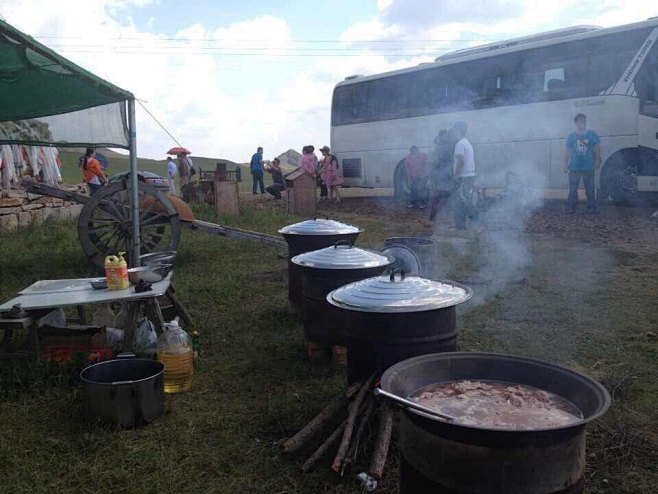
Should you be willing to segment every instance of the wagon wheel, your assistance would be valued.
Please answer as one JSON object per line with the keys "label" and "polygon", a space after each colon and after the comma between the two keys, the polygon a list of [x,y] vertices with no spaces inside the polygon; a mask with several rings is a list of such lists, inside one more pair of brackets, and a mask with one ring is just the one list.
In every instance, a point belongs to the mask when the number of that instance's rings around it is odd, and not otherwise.
{"label": "wagon wheel", "polygon": [[[105,256],[123,252],[128,253],[128,261],[132,266],[132,251],[133,231],[132,227],[129,185],[125,180],[104,187],[91,197],[82,209],[78,221],[78,234],[84,253],[91,262],[99,267],[103,265]],[[141,182],[137,185],[139,189],[141,253],[144,254],[157,251],[176,250],[180,241],[181,227],[178,212],[167,194],[148,184]]]}

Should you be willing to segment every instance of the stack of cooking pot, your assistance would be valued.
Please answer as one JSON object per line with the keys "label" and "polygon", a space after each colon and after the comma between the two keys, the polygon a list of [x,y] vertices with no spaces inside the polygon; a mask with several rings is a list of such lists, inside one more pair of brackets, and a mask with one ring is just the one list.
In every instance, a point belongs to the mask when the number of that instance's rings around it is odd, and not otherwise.
{"label": "stack of cooking pot", "polygon": [[352,283],[334,290],[327,295],[327,301],[344,313],[347,333],[348,381],[352,383],[368,377],[375,372],[382,372],[393,364],[411,357],[438,352],[448,352],[456,350],[457,329],[456,324],[456,306],[470,299],[473,293],[470,288],[451,281],[435,281],[415,276],[406,276],[403,270],[395,269],[389,274],[370,278]]}
{"label": "stack of cooking pot", "polygon": [[302,274],[301,293],[305,339],[322,346],[346,345],[346,326],[344,312],[327,302],[327,296],[331,291],[347,284],[381,274],[394,262],[393,258],[373,251],[355,247],[349,241],[341,240],[331,247],[304,253],[293,257],[291,261]]}
{"label": "stack of cooking pot", "polygon": [[279,230],[288,244],[288,269],[289,303],[290,309],[294,312],[300,311],[302,306],[301,293],[302,279],[300,269],[292,262],[292,258],[303,253],[333,246],[338,241],[345,241],[352,245],[363,230],[357,227],[326,218],[315,218],[289,225]]}

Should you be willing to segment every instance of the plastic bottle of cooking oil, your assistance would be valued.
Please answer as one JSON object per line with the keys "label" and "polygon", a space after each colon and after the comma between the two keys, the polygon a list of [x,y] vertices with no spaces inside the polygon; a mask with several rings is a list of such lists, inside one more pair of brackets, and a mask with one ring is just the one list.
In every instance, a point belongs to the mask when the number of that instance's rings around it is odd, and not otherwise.
{"label": "plastic bottle of cooking oil", "polygon": [[107,287],[111,290],[121,290],[129,288],[129,282],[127,270],[127,264],[124,258],[125,252],[121,252],[116,256],[112,255],[105,258],[104,264]]}
{"label": "plastic bottle of cooking oil", "polygon": [[175,393],[187,391],[191,386],[194,369],[194,358],[192,340],[186,331],[179,326],[177,319],[175,319],[170,322],[165,324],[165,328],[158,340],[157,349],[157,358],[165,365],[164,376],[164,389],[166,393]]}

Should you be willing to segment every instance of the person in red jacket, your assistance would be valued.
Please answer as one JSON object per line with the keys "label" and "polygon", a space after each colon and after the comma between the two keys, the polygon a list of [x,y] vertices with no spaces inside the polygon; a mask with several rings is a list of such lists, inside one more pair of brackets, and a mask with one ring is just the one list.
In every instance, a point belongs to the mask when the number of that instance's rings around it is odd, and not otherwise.
{"label": "person in red jacket", "polygon": [[85,183],[89,186],[90,194],[93,195],[107,183],[107,177],[102,167],[99,162],[95,157],[95,150],[92,148],[87,148],[86,152],[81,164]]}
{"label": "person in red jacket", "polygon": [[410,199],[407,208],[412,208],[417,207],[421,209],[425,208],[426,196],[425,192],[428,175],[427,160],[427,155],[419,151],[418,146],[412,146],[408,155],[405,160],[406,170],[410,188]]}

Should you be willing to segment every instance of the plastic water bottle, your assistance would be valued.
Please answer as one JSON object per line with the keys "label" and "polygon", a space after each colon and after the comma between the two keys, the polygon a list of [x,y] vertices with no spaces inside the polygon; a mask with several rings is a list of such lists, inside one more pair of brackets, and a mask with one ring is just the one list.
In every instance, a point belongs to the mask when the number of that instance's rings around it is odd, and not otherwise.
{"label": "plastic water bottle", "polygon": [[165,365],[164,376],[164,387],[165,393],[174,393],[183,392],[189,390],[191,386],[194,369],[194,360],[192,340],[186,331],[180,327],[176,319],[168,323],[165,323],[165,328],[158,340],[157,349],[157,358]]}

